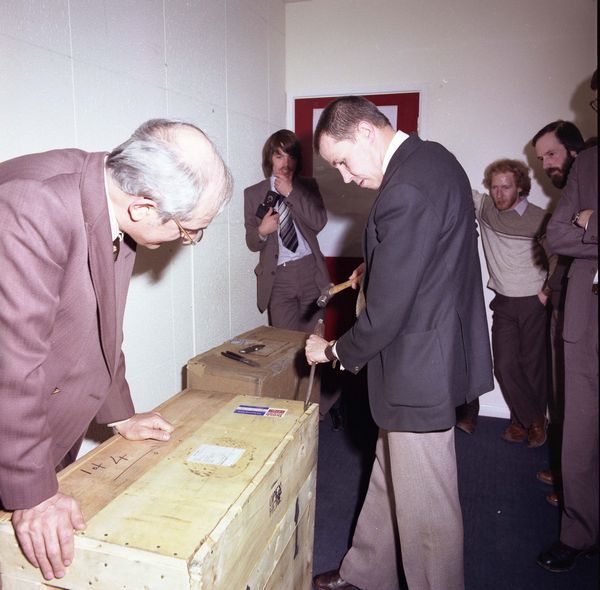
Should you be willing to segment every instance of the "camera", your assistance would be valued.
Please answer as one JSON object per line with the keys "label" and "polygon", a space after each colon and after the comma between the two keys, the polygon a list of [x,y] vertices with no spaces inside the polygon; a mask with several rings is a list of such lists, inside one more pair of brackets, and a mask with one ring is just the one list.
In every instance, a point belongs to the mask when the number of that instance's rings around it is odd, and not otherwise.
{"label": "camera", "polygon": [[262,219],[268,211],[269,208],[274,208],[278,203],[281,196],[277,193],[271,190],[267,192],[263,203],[259,204],[256,214],[258,218]]}

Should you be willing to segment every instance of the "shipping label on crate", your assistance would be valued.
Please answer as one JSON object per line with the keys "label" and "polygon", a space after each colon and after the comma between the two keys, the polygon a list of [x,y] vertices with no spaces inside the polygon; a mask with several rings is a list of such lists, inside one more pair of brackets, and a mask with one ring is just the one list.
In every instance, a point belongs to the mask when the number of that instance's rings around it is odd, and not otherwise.
{"label": "shipping label on crate", "polygon": [[245,451],[245,449],[219,446],[219,445],[203,444],[187,457],[187,462],[223,466],[230,467],[236,464]]}
{"label": "shipping label on crate", "polygon": [[234,413],[241,414],[246,414],[260,416],[272,417],[276,417],[281,418],[287,413],[287,409],[276,408],[272,408],[267,406],[259,406],[239,404],[234,410]]}

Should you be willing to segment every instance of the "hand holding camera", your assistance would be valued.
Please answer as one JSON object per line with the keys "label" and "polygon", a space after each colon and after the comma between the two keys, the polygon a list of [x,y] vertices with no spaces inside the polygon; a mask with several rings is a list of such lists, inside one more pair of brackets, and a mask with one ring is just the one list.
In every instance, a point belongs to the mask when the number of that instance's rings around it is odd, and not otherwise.
{"label": "hand holding camera", "polygon": [[279,214],[274,211],[272,207],[269,207],[267,211],[262,218],[261,222],[258,227],[258,232],[260,236],[265,237],[270,234],[278,230]]}
{"label": "hand holding camera", "polygon": [[282,196],[273,191],[268,191],[263,202],[257,207],[256,216],[262,220],[258,227],[258,232],[261,237],[265,237],[278,229],[279,214],[273,210]]}

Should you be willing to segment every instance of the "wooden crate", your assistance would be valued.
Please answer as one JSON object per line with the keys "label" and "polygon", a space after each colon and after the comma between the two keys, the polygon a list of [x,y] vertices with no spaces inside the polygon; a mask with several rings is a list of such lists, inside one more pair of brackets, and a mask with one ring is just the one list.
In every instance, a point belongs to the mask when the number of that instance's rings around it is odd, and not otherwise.
{"label": "wooden crate", "polygon": [[[261,326],[238,336],[218,346],[189,360],[187,366],[187,386],[194,389],[213,391],[235,392],[239,394],[291,399],[304,400],[307,392],[310,368],[305,357],[304,348],[307,337],[307,333],[266,326]],[[263,349],[243,356],[259,363],[259,367],[252,367],[222,356],[220,352],[228,350],[235,352],[251,344],[265,344]],[[310,401],[318,404],[320,396],[320,372],[317,367],[315,375]]]}
{"label": "wooden crate", "polygon": [[311,588],[318,422],[318,408],[313,403],[305,412],[303,402],[186,389],[160,407],[161,413],[177,427],[169,443],[152,441],[132,442],[116,435],[58,474],[61,491],[79,498],[87,524],[85,532],[76,533],[74,562],[63,579],[45,582],[37,569],[29,565],[18,548],[8,513],[0,512],[0,577],[2,590],[19,590],[45,588],[112,590],[249,590],[272,589],[307,590]]}

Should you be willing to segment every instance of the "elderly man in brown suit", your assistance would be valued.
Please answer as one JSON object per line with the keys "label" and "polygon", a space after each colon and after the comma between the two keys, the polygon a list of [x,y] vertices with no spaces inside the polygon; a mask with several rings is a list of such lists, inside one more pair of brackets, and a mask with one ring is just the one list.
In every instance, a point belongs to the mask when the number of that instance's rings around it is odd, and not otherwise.
{"label": "elderly man in brown suit", "polygon": [[13,511],[12,521],[20,546],[30,562],[39,568],[46,579],[63,577],[74,556],[73,530],[86,528],[78,500],[59,491],[55,470],[73,461],[91,419],[113,426],[124,438],[168,440],[173,427],[156,413],[134,414],[121,347],[125,300],[135,258],[135,243],[151,248],[181,238],[184,244],[198,243],[204,229],[223,206],[231,193],[230,175],[211,142],[196,126],[175,121],[152,120],[139,127],[132,137],[109,154],[67,149],[23,156],[0,164],[0,259],[3,265],[0,286],[0,499],[3,508]]}
{"label": "elderly man in brown suit", "polygon": [[[560,540],[538,556],[537,564],[553,572],[567,571],[575,566],[577,558],[597,548],[599,529],[599,487],[598,357],[598,149],[595,145],[579,154],[570,172],[565,190],[548,225],[547,236],[552,252],[573,258],[569,272],[563,330],[565,369],[565,400],[561,464],[563,492]],[[592,79],[592,88],[597,91],[597,72]],[[597,99],[591,103],[597,111]]]}
{"label": "elderly man in brown suit", "polygon": [[245,189],[244,194],[246,244],[251,251],[260,253],[259,262],[255,269],[257,280],[257,302],[259,310],[263,313],[268,308],[270,325],[280,328],[311,332],[318,318],[323,317],[324,311],[316,306],[316,302],[323,288],[329,284],[329,277],[324,258],[319,246],[317,235],[327,223],[327,214],[316,181],[312,178],[301,177],[302,157],[299,140],[292,131],[282,129],[270,136],[263,147],[262,168],[266,179]]}

